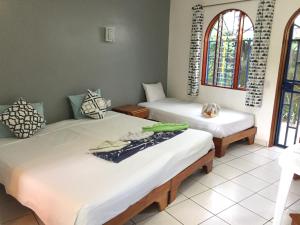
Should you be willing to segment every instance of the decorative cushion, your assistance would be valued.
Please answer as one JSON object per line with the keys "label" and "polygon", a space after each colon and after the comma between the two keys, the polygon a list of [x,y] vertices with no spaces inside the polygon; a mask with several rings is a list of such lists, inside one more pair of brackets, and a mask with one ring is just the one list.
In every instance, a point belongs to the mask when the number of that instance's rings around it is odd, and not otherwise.
{"label": "decorative cushion", "polygon": [[31,104],[27,103],[27,101],[22,98],[21,98],[11,106],[5,110],[1,115],[0,113],[0,121],[2,121],[16,137],[24,139],[24,138],[28,138],[32,136],[44,125],[45,121],[43,117],[39,115],[39,113],[34,108]]}
{"label": "decorative cushion", "polygon": [[[86,118],[86,114],[85,116],[81,111],[81,107],[84,99],[86,95],[87,94],[79,94],[81,95],[76,95],[68,96],[68,97],[70,101],[74,117],[74,119],[81,119]],[[101,96],[101,90],[97,88],[96,93]]]}
{"label": "decorative cushion", "polygon": [[[7,126],[0,122],[0,138],[7,138],[14,137],[13,133],[11,133],[11,132]],[[43,103],[31,103],[34,108],[35,109],[36,109],[40,116],[42,116],[44,119],[44,108]],[[0,114],[4,112],[4,111],[10,107],[10,105],[0,105]]]}
{"label": "decorative cushion", "polygon": [[143,84],[143,89],[144,87],[146,97],[148,102],[153,102],[159,100],[164,99],[166,96],[164,92],[162,84],[159,82],[160,83],[152,84]]}
{"label": "decorative cushion", "polygon": [[87,116],[93,119],[103,119],[105,115],[107,108],[107,103],[105,99],[95,92],[88,90],[88,93],[83,101],[81,108],[82,113]]}
{"label": "decorative cushion", "polygon": [[207,118],[212,118],[217,116],[218,115],[221,108],[220,106],[214,103],[207,103],[203,105],[202,110],[202,115]]}

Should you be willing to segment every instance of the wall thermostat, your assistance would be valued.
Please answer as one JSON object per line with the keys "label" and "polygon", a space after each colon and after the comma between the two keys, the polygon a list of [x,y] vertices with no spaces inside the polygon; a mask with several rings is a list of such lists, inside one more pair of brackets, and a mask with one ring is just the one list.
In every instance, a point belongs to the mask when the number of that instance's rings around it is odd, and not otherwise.
{"label": "wall thermostat", "polygon": [[105,30],[105,41],[108,42],[115,42],[115,27],[106,27]]}

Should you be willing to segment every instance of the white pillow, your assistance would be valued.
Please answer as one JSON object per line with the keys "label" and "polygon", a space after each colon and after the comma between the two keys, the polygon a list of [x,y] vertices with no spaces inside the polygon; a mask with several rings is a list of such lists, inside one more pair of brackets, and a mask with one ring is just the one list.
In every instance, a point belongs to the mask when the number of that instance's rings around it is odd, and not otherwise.
{"label": "white pillow", "polygon": [[145,91],[146,97],[148,102],[152,102],[166,98],[161,82],[154,84],[144,84],[143,82],[143,86]]}

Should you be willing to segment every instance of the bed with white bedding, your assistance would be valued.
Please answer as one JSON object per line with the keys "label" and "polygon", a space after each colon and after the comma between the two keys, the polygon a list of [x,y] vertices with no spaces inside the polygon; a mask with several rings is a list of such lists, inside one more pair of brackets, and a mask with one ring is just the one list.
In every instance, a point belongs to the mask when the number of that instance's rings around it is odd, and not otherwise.
{"label": "bed with white bedding", "polygon": [[[222,156],[225,154],[226,148],[230,144],[222,139],[229,137],[234,141],[237,139],[232,135],[240,134],[240,132],[251,130],[245,135],[240,135],[239,139],[247,137],[250,135],[253,140],[256,132],[254,115],[248,113],[240,112],[228,109],[222,108],[218,116],[213,118],[206,118],[201,115],[202,104],[198,103],[184,101],[173,98],[165,98],[152,102],[146,102],[138,104],[147,108],[150,110],[149,118],[156,121],[167,122],[185,122],[189,124],[191,128],[196,129],[203,130],[212,133],[215,139],[216,151],[216,156]],[[222,148],[218,152],[218,147]],[[250,143],[253,141],[251,139]]]}
{"label": "bed with white bedding", "polygon": [[24,205],[30,208],[48,225],[97,225],[105,223],[118,215],[156,188],[168,181],[186,168],[205,155],[213,148],[212,135],[203,131],[189,129],[174,138],[140,152],[117,164],[101,159],[89,154],[87,150],[105,140],[116,140],[130,131],[138,131],[143,126],[153,125],[153,122],[112,112],[108,112],[104,120],[68,120],[56,123],[48,126],[33,137],[25,140],[7,139],[0,140],[0,183],[4,184],[6,191]]}

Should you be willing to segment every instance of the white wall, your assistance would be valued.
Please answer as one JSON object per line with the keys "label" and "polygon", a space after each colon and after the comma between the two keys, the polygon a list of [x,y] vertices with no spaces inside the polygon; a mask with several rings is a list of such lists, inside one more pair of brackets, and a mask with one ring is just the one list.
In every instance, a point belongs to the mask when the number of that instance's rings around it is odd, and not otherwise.
{"label": "white wall", "polygon": [[210,21],[220,12],[224,10],[233,8],[242,10],[247,13],[254,23],[258,4],[258,0],[243,2],[228,3],[234,0],[171,0],[170,28],[169,47],[168,82],[168,96],[186,100],[204,102],[216,102],[222,106],[242,111],[255,113],[256,119],[256,124],[258,131],[256,138],[256,143],[267,145],[269,140],[272,117],[275,94],[280,58],[283,34],[286,25],[289,19],[292,15],[300,6],[300,0],[277,0],[276,4],[270,48],[266,77],[265,82],[263,103],[261,108],[251,108],[245,106],[245,91],[234,90],[204,86],[200,86],[200,93],[198,97],[191,97],[187,96],[187,79],[188,73],[189,51],[191,32],[192,11],[191,9],[195,4],[212,5],[212,4],[227,3],[222,5],[205,7],[204,12],[204,33]]}

